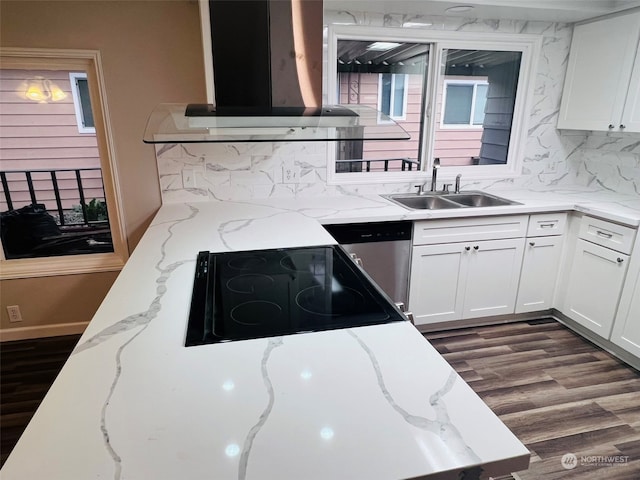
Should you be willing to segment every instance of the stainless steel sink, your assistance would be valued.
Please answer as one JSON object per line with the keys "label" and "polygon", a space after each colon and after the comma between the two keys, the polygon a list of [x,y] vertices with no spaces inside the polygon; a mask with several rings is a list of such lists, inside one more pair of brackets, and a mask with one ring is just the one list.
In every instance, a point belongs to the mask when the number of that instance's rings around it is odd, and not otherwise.
{"label": "stainless steel sink", "polygon": [[461,208],[460,204],[452,202],[440,195],[431,195],[425,194],[421,195],[413,194],[405,194],[401,195],[389,195],[385,197],[405,207],[413,209],[440,209]]}
{"label": "stainless steel sink", "polygon": [[511,205],[518,204],[518,203],[499,197],[483,193],[471,193],[451,194],[446,196],[447,199],[468,207],[487,207]]}
{"label": "stainless steel sink", "polygon": [[447,209],[468,208],[491,207],[513,205],[519,205],[519,203],[479,191],[471,191],[463,193],[438,193],[434,192],[421,194],[400,194],[384,195],[382,196],[404,207],[411,209]]}

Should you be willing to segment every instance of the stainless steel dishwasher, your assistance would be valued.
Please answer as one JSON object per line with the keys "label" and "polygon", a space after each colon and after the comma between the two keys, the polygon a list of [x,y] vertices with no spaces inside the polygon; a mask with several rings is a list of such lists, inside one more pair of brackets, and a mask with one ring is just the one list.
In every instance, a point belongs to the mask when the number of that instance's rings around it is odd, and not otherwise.
{"label": "stainless steel dishwasher", "polygon": [[323,225],[324,227],[346,251],[361,260],[364,270],[395,303],[401,302],[406,305],[408,298],[408,285],[411,245],[412,221],[392,221],[386,222]]}

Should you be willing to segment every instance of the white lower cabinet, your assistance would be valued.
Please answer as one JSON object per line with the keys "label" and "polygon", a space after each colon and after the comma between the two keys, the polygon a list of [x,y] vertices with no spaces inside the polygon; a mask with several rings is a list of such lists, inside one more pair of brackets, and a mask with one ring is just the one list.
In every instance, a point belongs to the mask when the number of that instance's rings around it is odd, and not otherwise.
{"label": "white lower cabinet", "polygon": [[516,304],[515,313],[524,313],[545,310],[552,308],[558,270],[561,260],[563,236],[549,236],[547,237],[528,238],[525,245],[524,256]]}
{"label": "white lower cabinet", "polygon": [[[628,273],[623,290],[619,307],[614,324],[611,336],[611,341],[625,350],[637,357],[640,358],[640,257],[635,254],[631,259]],[[640,252],[640,239],[637,239],[634,252]]]}
{"label": "white lower cabinet", "polygon": [[604,338],[609,338],[622,288],[629,259],[628,255],[579,239],[577,243],[569,278],[567,292],[564,304],[563,312],[572,319]]}
{"label": "white lower cabinet", "polygon": [[514,312],[525,238],[507,239],[463,242],[446,244],[424,245],[414,247],[410,284],[409,305],[414,315],[416,325],[512,313]]}

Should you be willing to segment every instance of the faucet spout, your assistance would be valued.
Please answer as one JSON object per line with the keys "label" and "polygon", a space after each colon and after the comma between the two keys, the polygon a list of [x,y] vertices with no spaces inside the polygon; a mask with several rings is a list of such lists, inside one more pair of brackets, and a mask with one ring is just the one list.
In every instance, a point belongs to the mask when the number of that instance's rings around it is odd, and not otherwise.
{"label": "faucet spout", "polygon": [[433,165],[432,173],[431,186],[431,191],[433,192],[437,191],[436,190],[437,172],[440,167],[440,159],[438,158],[434,158]]}
{"label": "faucet spout", "polygon": [[460,190],[461,174],[458,174],[455,179],[455,192],[456,194],[460,193]]}

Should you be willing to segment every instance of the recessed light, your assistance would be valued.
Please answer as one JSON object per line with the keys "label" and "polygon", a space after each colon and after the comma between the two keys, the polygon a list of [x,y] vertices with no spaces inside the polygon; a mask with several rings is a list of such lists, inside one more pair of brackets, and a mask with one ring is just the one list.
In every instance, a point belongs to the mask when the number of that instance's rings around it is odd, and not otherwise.
{"label": "recessed light", "polygon": [[367,47],[367,50],[378,51],[386,51],[397,47],[401,45],[400,43],[388,42],[374,42]]}
{"label": "recessed light", "polygon": [[447,13],[458,13],[467,12],[474,9],[474,6],[470,5],[457,5],[459,6],[454,6],[449,8],[444,11]]}
{"label": "recessed light", "polygon": [[404,27],[413,28],[411,27],[415,28],[424,27],[433,25],[432,23],[422,22],[404,22],[402,26]]}

